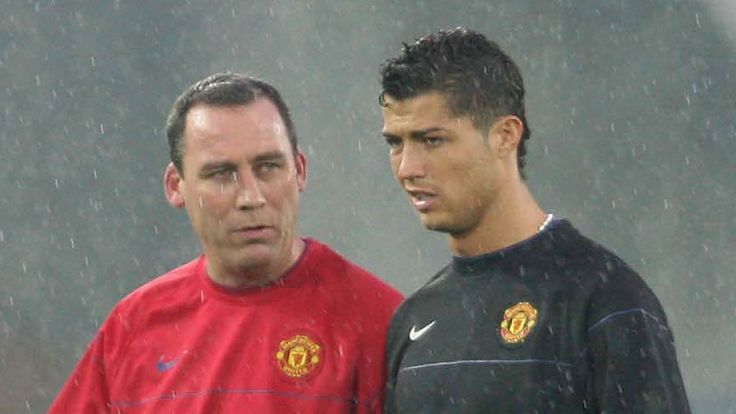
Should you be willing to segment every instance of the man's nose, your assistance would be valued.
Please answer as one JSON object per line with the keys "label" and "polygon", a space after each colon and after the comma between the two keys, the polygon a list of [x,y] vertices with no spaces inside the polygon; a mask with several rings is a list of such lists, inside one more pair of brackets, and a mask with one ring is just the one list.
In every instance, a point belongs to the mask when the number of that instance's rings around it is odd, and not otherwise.
{"label": "man's nose", "polygon": [[410,145],[406,145],[397,157],[396,176],[400,181],[417,179],[425,177],[426,174],[425,161],[420,149]]}
{"label": "man's nose", "polygon": [[236,203],[236,208],[247,210],[254,209],[263,206],[265,203],[265,199],[261,187],[261,183],[253,173],[249,171],[237,173],[236,172],[235,177],[237,192]]}

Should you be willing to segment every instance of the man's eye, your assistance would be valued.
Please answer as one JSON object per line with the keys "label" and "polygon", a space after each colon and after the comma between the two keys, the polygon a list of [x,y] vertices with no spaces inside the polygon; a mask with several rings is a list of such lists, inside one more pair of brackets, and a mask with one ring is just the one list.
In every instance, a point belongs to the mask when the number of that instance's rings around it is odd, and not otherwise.
{"label": "man's eye", "polygon": [[235,174],[233,171],[223,169],[221,170],[217,170],[211,171],[205,174],[206,179],[207,178],[211,178],[220,180],[223,179],[229,179],[234,178]]}
{"label": "man's eye", "polygon": [[258,171],[264,173],[266,173],[278,170],[281,166],[281,164],[277,162],[263,162],[258,165]]}
{"label": "man's eye", "polygon": [[440,145],[444,142],[444,138],[432,137],[425,137],[425,143],[430,146],[435,147],[439,146]]}
{"label": "man's eye", "polygon": [[401,145],[401,140],[396,138],[388,137],[386,138],[385,139],[386,143],[389,147],[391,149],[399,148]]}

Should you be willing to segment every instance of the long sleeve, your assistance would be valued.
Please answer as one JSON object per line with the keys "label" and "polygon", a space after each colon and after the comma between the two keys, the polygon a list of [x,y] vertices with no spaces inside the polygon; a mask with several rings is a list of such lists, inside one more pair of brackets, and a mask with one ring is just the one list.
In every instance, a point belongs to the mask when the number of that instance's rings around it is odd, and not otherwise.
{"label": "long sleeve", "polygon": [[593,372],[593,386],[596,400],[595,405],[598,412],[605,413],[633,412],[638,413],[690,413],[689,406],[677,362],[673,339],[663,314],[656,315],[642,308],[631,308],[611,313],[604,317],[589,328],[590,348],[590,355]]}

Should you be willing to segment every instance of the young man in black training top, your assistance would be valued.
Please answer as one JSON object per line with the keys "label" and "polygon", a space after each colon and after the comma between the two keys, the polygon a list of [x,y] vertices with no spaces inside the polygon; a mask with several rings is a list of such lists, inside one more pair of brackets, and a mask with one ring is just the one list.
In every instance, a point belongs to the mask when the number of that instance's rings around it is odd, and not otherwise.
{"label": "young man in black training top", "polygon": [[497,45],[474,31],[461,28],[432,34],[404,47],[402,54],[382,65],[382,92],[380,98],[384,120],[383,134],[388,145],[392,170],[426,228],[447,233],[453,256],[451,262],[400,307],[393,319],[388,338],[388,391],[385,410],[389,413],[690,413],[677,361],[673,339],[660,303],[638,274],[614,254],[580,234],[568,221],[556,218],[542,210],[529,191],[522,172],[529,130],[525,115],[523,81],[517,66]]}

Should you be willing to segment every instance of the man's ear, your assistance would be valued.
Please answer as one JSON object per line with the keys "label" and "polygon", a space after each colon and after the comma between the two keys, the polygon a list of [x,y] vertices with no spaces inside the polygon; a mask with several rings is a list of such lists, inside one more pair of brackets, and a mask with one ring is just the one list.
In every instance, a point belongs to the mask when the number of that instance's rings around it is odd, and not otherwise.
{"label": "man's ear", "polygon": [[183,178],[178,170],[173,163],[169,163],[165,170],[163,180],[163,184],[166,198],[170,205],[176,208],[180,208],[184,207],[185,203],[183,194],[183,190],[185,185]]}
{"label": "man's ear", "polygon": [[304,191],[307,181],[307,163],[306,158],[301,151],[297,151],[295,158],[295,164],[297,177],[297,183],[299,191],[300,192]]}
{"label": "man's ear", "polygon": [[524,128],[523,122],[517,116],[511,115],[498,117],[489,130],[489,141],[496,145],[499,156],[505,157],[515,153],[520,143]]}

